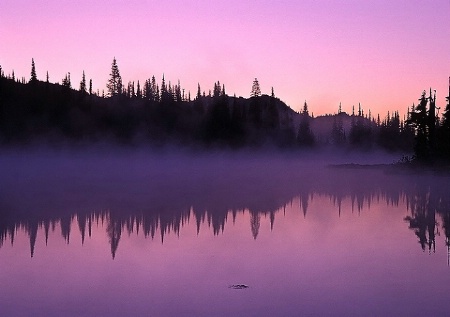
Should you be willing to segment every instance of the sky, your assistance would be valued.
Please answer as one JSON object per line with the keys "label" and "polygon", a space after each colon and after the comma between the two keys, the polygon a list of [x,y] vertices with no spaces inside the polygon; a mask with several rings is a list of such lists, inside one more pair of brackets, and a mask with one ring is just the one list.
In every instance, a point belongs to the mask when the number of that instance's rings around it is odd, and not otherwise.
{"label": "sky", "polygon": [[66,73],[70,72],[73,86],[78,89],[83,70],[88,80],[92,78],[94,90],[105,91],[113,58],[116,58],[123,81],[143,82],[154,75],[159,83],[164,75],[166,80],[176,84],[179,80],[183,89],[195,95],[198,83],[208,93],[217,81],[225,85],[226,94],[249,97],[254,77],[258,79],[263,94],[270,94],[273,86],[275,95],[298,112],[307,101],[309,109],[315,116],[336,113],[341,102],[343,111],[349,112],[360,103],[365,112],[384,117],[388,111],[400,111],[401,116],[418,99],[424,89],[437,90],[437,105],[443,111],[448,90],[450,71],[450,0],[304,0],[300,1],[288,0],[227,0],[167,0],[163,1],[137,0],[0,0],[0,64],[6,75],[14,70],[16,77],[29,79],[32,57],[35,61],[38,80],[45,80],[47,70],[51,82],[61,82]]}

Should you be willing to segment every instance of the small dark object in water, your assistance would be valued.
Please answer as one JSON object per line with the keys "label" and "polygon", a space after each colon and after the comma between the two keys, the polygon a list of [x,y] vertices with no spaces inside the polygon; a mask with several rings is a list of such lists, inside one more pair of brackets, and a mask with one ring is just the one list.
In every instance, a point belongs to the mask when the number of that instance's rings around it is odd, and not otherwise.
{"label": "small dark object in water", "polygon": [[230,285],[229,288],[234,289],[245,289],[249,288],[249,286],[245,284],[232,284],[234,285]]}

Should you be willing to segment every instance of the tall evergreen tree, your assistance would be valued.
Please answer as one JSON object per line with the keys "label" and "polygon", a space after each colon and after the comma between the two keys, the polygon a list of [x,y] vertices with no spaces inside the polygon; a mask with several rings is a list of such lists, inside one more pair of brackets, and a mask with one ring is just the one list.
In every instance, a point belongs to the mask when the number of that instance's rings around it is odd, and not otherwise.
{"label": "tall evergreen tree", "polygon": [[64,87],[71,88],[71,82],[70,73],[71,72],[67,73],[62,81],[62,84]]}
{"label": "tall evergreen tree", "polygon": [[[434,107],[431,102],[433,100],[432,96],[428,97],[426,95],[426,91],[424,90],[419,101],[419,103],[411,114],[409,119],[406,123],[410,125],[414,128],[415,132],[415,141],[414,150],[416,158],[420,161],[424,162],[430,160],[431,156],[430,149],[431,149],[430,138],[430,131],[434,129],[435,124],[434,120],[429,118],[434,118],[434,113],[431,116],[431,110],[434,112]],[[430,109],[428,109],[428,103],[430,100]]]}
{"label": "tall evergreen tree", "polygon": [[200,99],[201,95],[201,90],[199,82],[198,84],[198,88],[196,98],[197,100]]}
{"label": "tall evergreen tree", "polygon": [[261,92],[259,83],[257,78],[255,78],[252,85],[252,89],[250,95],[252,97],[257,97],[261,96]]}
{"label": "tall evergreen tree", "polygon": [[80,92],[85,93],[86,93],[86,82],[85,73],[83,70],[82,76],[82,80],[80,82]]}
{"label": "tall evergreen tree", "polygon": [[115,56],[114,58],[111,66],[111,70],[110,77],[107,84],[107,88],[108,94],[110,97],[118,95],[122,93],[122,80],[117,63]]}
{"label": "tall evergreen tree", "polygon": [[136,90],[136,97],[140,99],[142,98],[142,94],[139,80],[138,79]]}
{"label": "tall evergreen tree", "polygon": [[358,148],[362,148],[367,149],[371,147],[372,143],[372,132],[371,123],[364,117],[364,113],[359,102],[358,107],[358,115],[355,117],[353,114],[352,117],[351,126],[349,134],[349,141],[351,145]]}
{"label": "tall evergreen tree", "polygon": [[280,124],[278,108],[277,107],[277,101],[274,94],[273,88],[272,86],[271,98],[270,96],[267,112],[267,118],[266,120],[267,128],[272,129],[278,129]]}
{"label": "tall evergreen tree", "polygon": [[158,102],[159,100],[159,89],[157,83],[156,85],[156,80],[155,76],[152,76],[151,83],[151,95],[152,101]]}
{"label": "tall evergreen tree", "polygon": [[219,81],[216,82],[218,83],[214,83],[213,96],[214,97],[219,97],[221,94],[221,86]]}
{"label": "tall evergreen tree", "polygon": [[297,141],[300,146],[305,147],[309,147],[313,146],[315,142],[314,140],[314,136],[310,127],[310,118],[308,108],[306,101],[305,101],[302,113],[302,116],[297,136]]}
{"label": "tall evergreen tree", "polygon": [[345,130],[344,129],[343,125],[342,116],[345,114],[340,113],[336,116],[334,116],[333,121],[332,132],[331,136],[333,144],[338,146],[344,144],[346,140]]}
{"label": "tall evergreen tree", "polygon": [[34,59],[32,58],[31,68],[31,72],[30,83],[32,82],[36,82],[37,81],[37,77],[36,72]]}
{"label": "tall evergreen tree", "polygon": [[449,90],[448,95],[446,98],[447,104],[443,115],[441,124],[439,128],[439,138],[437,138],[438,143],[437,145],[440,156],[450,162],[450,76],[449,78]]}
{"label": "tall evergreen tree", "polygon": [[436,127],[439,123],[436,119],[436,89],[434,92],[434,96],[432,95],[432,91],[430,87],[429,103],[428,118],[429,148],[432,156],[434,153],[436,145]]}
{"label": "tall evergreen tree", "polygon": [[167,103],[169,98],[169,94],[168,89],[166,85],[164,73],[161,81],[160,96],[160,100],[162,104],[166,104]]}
{"label": "tall evergreen tree", "polygon": [[449,130],[450,130],[450,76],[449,79],[449,94],[446,98],[447,103],[443,116],[442,126]]}

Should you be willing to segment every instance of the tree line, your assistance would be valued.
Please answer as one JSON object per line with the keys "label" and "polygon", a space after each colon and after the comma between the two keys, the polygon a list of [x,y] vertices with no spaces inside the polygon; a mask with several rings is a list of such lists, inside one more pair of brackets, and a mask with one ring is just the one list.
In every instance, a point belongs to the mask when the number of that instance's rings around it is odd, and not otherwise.
{"label": "tree line", "polygon": [[[413,159],[422,162],[431,162],[437,160],[450,160],[450,115],[449,96],[441,118],[437,115],[436,94],[423,92],[417,104],[408,109],[406,117],[400,118],[399,112],[389,113],[383,118],[373,116],[369,110],[365,115],[360,104],[357,111],[353,108],[351,115],[343,112],[340,104],[337,114],[318,117],[311,116],[306,101],[300,113],[295,112],[274,95],[273,87],[270,95],[262,95],[258,79],[253,80],[249,99],[226,94],[225,85],[217,81],[207,93],[198,85],[195,96],[183,89],[179,81],[174,85],[163,76],[159,85],[154,75],[144,81],[123,83],[117,62],[114,57],[105,91],[92,91],[92,79],[87,81],[84,71],[78,89],[73,88],[69,72],[58,84],[50,83],[47,71],[45,81],[38,81],[34,59],[31,64],[30,80],[15,78],[14,72],[6,77],[0,66],[0,141],[7,144],[33,141],[38,139],[92,142],[110,140],[126,143],[147,142],[154,144],[176,143],[181,144],[198,144],[202,146],[222,146],[233,147],[273,145],[285,148],[311,148],[331,145],[337,148],[369,150],[376,147],[391,151],[414,153]],[[329,133],[325,136],[318,133],[320,122],[328,126]]]}

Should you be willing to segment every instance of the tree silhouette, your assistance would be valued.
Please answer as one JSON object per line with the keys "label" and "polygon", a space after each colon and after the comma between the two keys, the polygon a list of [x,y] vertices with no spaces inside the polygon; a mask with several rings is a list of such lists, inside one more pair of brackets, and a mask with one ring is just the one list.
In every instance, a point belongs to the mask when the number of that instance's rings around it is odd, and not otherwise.
{"label": "tree silhouette", "polygon": [[33,58],[32,57],[31,72],[30,83],[36,82],[37,81],[37,77],[35,67],[35,63]]}
{"label": "tree silhouette", "polygon": [[198,87],[197,92],[196,99],[200,99],[201,97],[201,92],[200,83],[198,83]]}
{"label": "tree silhouette", "polygon": [[437,148],[439,152],[440,157],[450,162],[450,76],[449,78],[449,94],[446,98],[447,104],[442,117],[442,121],[438,131],[437,144]]}
{"label": "tree silhouette", "polygon": [[432,152],[434,148],[436,119],[435,112],[435,102],[436,96],[433,97],[430,88],[430,96],[427,98],[425,89],[422,93],[419,103],[410,115],[410,119],[406,123],[412,126],[415,131],[415,140],[414,151],[417,160],[423,162],[429,161],[432,157]]}
{"label": "tree silhouette", "polygon": [[364,148],[366,149],[370,147],[372,143],[372,130],[368,119],[364,118],[362,109],[360,103],[358,109],[358,114],[356,117],[352,114],[351,130],[350,128],[349,139],[351,145],[357,148]]}
{"label": "tree silhouette", "polygon": [[345,143],[346,139],[345,131],[343,125],[342,117],[343,115],[341,111],[337,116],[334,116],[333,120],[332,133],[331,137],[334,145],[341,145]]}
{"label": "tree silhouette", "polygon": [[308,108],[306,101],[305,101],[302,113],[302,116],[298,131],[297,137],[297,141],[300,146],[303,146],[310,147],[314,145],[314,136],[311,130],[310,125],[310,118]]}
{"label": "tree silhouette", "polygon": [[257,78],[255,78],[252,85],[252,89],[250,95],[252,97],[257,97],[261,96],[261,92],[259,83]]}
{"label": "tree silhouette", "polygon": [[170,82],[168,86],[166,84],[165,78],[164,74],[163,74],[160,91],[160,101],[162,105],[168,105],[173,99],[172,100],[173,96],[171,94],[171,87]]}
{"label": "tree silhouette", "polygon": [[65,87],[70,89],[71,87],[71,82],[70,73],[71,72],[67,73],[62,81],[62,85]]}
{"label": "tree silhouette", "polygon": [[278,129],[279,127],[279,114],[277,106],[277,101],[274,94],[273,88],[272,86],[272,90],[268,108],[267,121],[266,119],[267,128],[272,129]]}
{"label": "tree silhouette", "polygon": [[137,82],[136,93],[136,97],[140,99],[142,98],[142,93],[139,80]]}
{"label": "tree silhouette", "polygon": [[221,86],[219,81],[216,82],[218,83],[214,83],[213,96],[214,97],[219,97],[221,94]]}
{"label": "tree silhouette", "polygon": [[400,117],[398,112],[394,112],[391,118],[389,111],[387,117],[383,122],[378,125],[378,144],[389,151],[393,151],[400,147],[403,129],[401,129]]}
{"label": "tree silhouette", "polygon": [[82,80],[80,82],[80,92],[85,93],[86,93],[86,84],[85,73],[83,70],[82,76]]}
{"label": "tree silhouette", "polygon": [[155,76],[152,76],[150,88],[151,94],[151,99],[152,101],[157,102],[160,100],[159,97],[159,88],[157,84],[156,85],[156,80]]}
{"label": "tree silhouette", "polygon": [[111,66],[111,70],[110,77],[107,84],[107,88],[108,94],[110,97],[118,95],[122,93],[122,80],[117,63],[115,56],[114,58]]}
{"label": "tree silhouette", "polygon": [[255,240],[256,240],[259,233],[260,225],[260,220],[261,216],[257,213],[255,212],[251,212],[250,215],[250,222],[252,235],[254,239]]}

